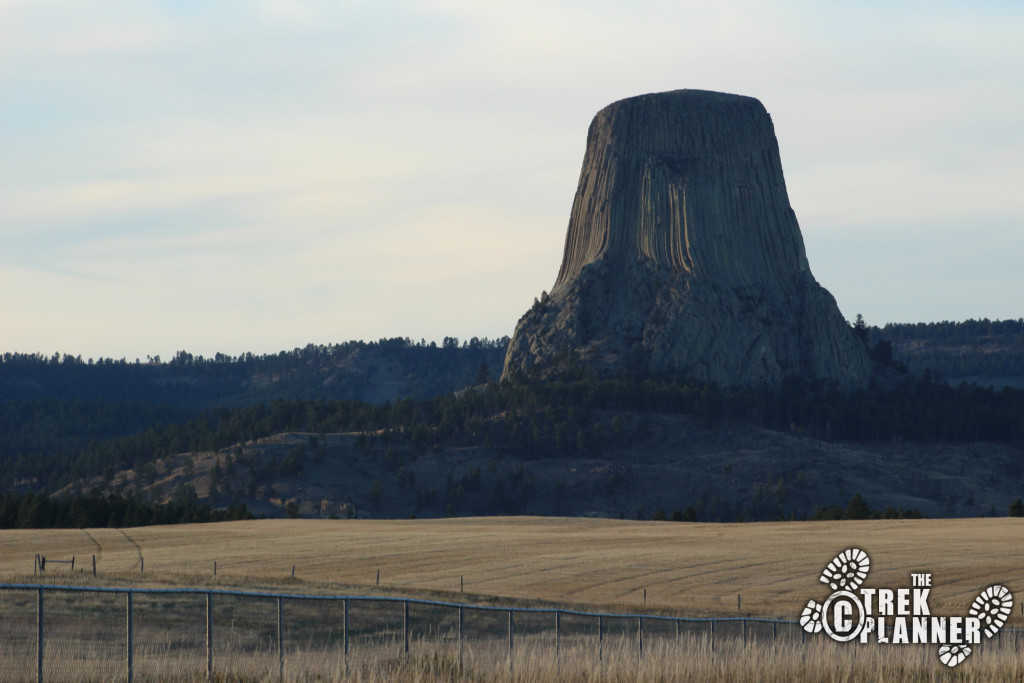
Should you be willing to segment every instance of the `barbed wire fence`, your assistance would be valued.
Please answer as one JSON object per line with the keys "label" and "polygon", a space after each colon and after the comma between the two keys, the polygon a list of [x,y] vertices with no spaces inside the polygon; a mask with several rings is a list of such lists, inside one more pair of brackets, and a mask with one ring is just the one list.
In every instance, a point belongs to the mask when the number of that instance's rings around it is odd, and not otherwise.
{"label": "barbed wire fence", "polygon": [[[624,655],[643,661],[647,650],[685,637],[703,642],[712,651],[724,644],[755,642],[799,644],[808,637],[797,621],[749,617],[685,617],[632,613],[604,613],[559,608],[482,605],[411,598],[356,595],[316,595],[189,588],[136,588],[0,583],[0,677],[5,681],[152,680],[340,680],[355,667],[367,663],[393,662],[424,654],[446,658],[461,670],[464,659],[507,662],[509,674],[515,671],[516,661],[542,650],[559,667],[569,651],[599,660]],[[1016,646],[1021,629],[1006,629]]]}
{"label": "barbed wire fence", "polygon": [[469,652],[507,659],[510,672],[514,670],[517,652],[541,646],[553,649],[556,660],[566,649],[587,647],[597,659],[626,648],[641,659],[652,641],[692,636],[705,638],[712,649],[720,639],[804,639],[799,622],[748,617],[690,618],[648,614],[602,613],[559,608],[480,605],[410,598],[355,595],[316,595],[185,588],[92,587],[40,584],[0,584],[0,676],[6,681],[53,681],[93,679],[134,681],[155,678],[200,680],[220,675],[286,680],[317,675],[342,679],[357,662],[399,659],[426,652],[446,654],[460,665]]}

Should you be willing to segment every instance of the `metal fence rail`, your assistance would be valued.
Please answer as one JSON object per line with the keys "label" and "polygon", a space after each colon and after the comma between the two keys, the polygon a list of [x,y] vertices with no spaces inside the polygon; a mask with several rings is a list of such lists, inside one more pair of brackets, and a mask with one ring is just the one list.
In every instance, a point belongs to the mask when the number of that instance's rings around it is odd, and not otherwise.
{"label": "metal fence rail", "polygon": [[541,646],[552,648],[559,667],[565,648],[585,646],[600,660],[610,647],[627,648],[641,659],[649,641],[694,636],[705,639],[713,651],[718,640],[804,640],[805,633],[796,621],[748,617],[696,618],[634,613],[605,613],[550,607],[522,607],[483,605],[398,597],[350,595],[319,595],[188,588],[127,588],[1,583],[0,588],[0,679],[48,681],[91,679],[180,678],[213,679],[216,674],[247,676],[270,680],[315,675],[338,678],[348,674],[351,661],[408,657],[411,651],[443,652],[461,665],[468,648],[507,660],[510,672],[515,665],[517,650]]}

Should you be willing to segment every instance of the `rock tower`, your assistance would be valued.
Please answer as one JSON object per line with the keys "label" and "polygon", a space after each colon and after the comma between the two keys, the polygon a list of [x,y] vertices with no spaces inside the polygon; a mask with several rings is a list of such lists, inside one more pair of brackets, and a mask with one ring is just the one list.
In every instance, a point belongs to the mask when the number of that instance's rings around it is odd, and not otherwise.
{"label": "rock tower", "polygon": [[816,378],[847,388],[867,386],[873,367],[865,347],[842,316],[832,296],[812,277],[795,213],[790,206],[771,118],[758,99],[694,89],[637,96],[616,102],[598,112],[590,126],[583,165],[571,213],[561,267],[552,290],[520,319],[506,356],[504,374],[543,378],[579,362],[603,370],[647,374],[672,373],[725,386],[776,386],[788,375]]}

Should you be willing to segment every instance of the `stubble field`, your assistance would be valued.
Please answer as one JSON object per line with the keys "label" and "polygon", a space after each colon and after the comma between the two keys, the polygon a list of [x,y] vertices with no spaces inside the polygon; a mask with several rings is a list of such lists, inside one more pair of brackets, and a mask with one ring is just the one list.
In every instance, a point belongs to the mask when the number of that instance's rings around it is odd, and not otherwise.
{"label": "stubble field", "polygon": [[[1024,589],[1022,523],[1014,519],[919,520],[750,524],[705,524],[545,518],[484,518],[432,520],[270,520],[130,529],[0,531],[0,581],[90,585],[208,587],[282,592],[424,597],[476,604],[556,606],[602,611],[726,617],[745,615],[796,620],[808,599],[823,600],[831,590],[817,581],[822,569],[839,551],[852,546],[868,551],[872,564],[865,587],[909,588],[912,573],[931,573],[933,587],[928,604],[935,615],[964,615],[981,589],[998,582],[1016,593]],[[512,672],[500,648],[467,653],[465,662],[425,641],[413,646],[412,657],[395,657],[392,646],[345,674],[338,663],[326,679],[382,680],[718,680],[1008,680],[1024,673],[1017,638],[986,643],[961,666],[950,670],[938,661],[936,646],[883,647],[837,644],[820,635],[806,640],[722,640],[715,649],[702,631],[675,640],[656,637],[638,660],[632,636],[616,651],[610,638],[605,658],[595,660],[593,633],[557,652],[543,631],[518,643]],[[283,669],[287,680],[308,680],[306,656],[291,650]],[[107,663],[97,669],[97,680],[122,676],[119,665]],[[277,680],[278,672],[274,666],[238,680]],[[33,558],[37,553],[49,559],[45,575],[33,576]],[[1007,627],[1021,628],[1020,600],[1016,598]],[[177,670],[164,680],[192,680]],[[76,557],[75,568],[51,562]],[[92,555],[96,556],[97,576],[92,576]]]}
{"label": "stubble field", "polygon": [[[68,565],[49,564],[44,581],[108,584],[267,587],[300,591],[374,593],[457,598],[462,586],[463,598],[548,603],[606,609],[642,608],[646,589],[646,610],[685,616],[724,616],[749,615],[795,619],[806,602],[828,591],[817,580],[823,567],[840,551],[851,546],[866,550],[873,564],[865,586],[909,587],[911,573],[926,572],[934,575],[930,603],[935,612],[962,613],[982,588],[1000,582],[1016,593],[1024,588],[1024,521],[1009,518],[975,519],[714,524],[550,518],[475,518],[434,520],[268,520],[128,529],[48,530],[0,530],[0,581],[23,581],[32,575],[34,554],[57,560],[77,557],[74,575]],[[97,557],[97,578],[92,578],[92,555]],[[1016,609],[1012,625],[1023,625]]]}

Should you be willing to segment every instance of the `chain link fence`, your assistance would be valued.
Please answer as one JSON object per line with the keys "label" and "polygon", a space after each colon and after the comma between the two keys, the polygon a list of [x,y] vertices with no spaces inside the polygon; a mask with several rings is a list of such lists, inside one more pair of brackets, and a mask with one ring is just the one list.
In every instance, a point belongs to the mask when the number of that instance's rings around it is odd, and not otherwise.
{"label": "chain link fence", "polygon": [[[564,609],[476,605],[408,598],[339,595],[311,595],[198,589],[89,587],[30,584],[0,584],[0,680],[13,681],[259,680],[264,681],[341,680],[360,667],[427,656],[462,668],[463,660],[488,661],[513,673],[519,663],[535,657],[552,657],[556,672],[565,659],[585,657],[591,661],[631,658],[642,663],[648,651],[664,650],[684,640],[714,651],[749,642],[788,645],[803,643],[807,637],[797,621],[743,617],[721,618],[688,618],[646,614],[611,614]],[[1019,646],[1020,629],[1003,629],[1014,652]],[[1002,630],[996,640],[1002,646]]]}
{"label": "chain link fence", "polygon": [[5,681],[153,680],[253,679],[258,680],[340,679],[361,664],[430,654],[461,663],[464,657],[506,659],[512,671],[518,657],[543,649],[560,658],[564,652],[587,650],[596,658],[625,651],[640,659],[653,642],[688,637],[704,638],[713,649],[720,639],[783,639],[801,641],[805,635],[797,622],[754,618],[686,618],[644,614],[611,614],[552,608],[499,607],[391,597],[313,595],[193,589],[88,587],[30,584],[0,584],[0,677]]}

